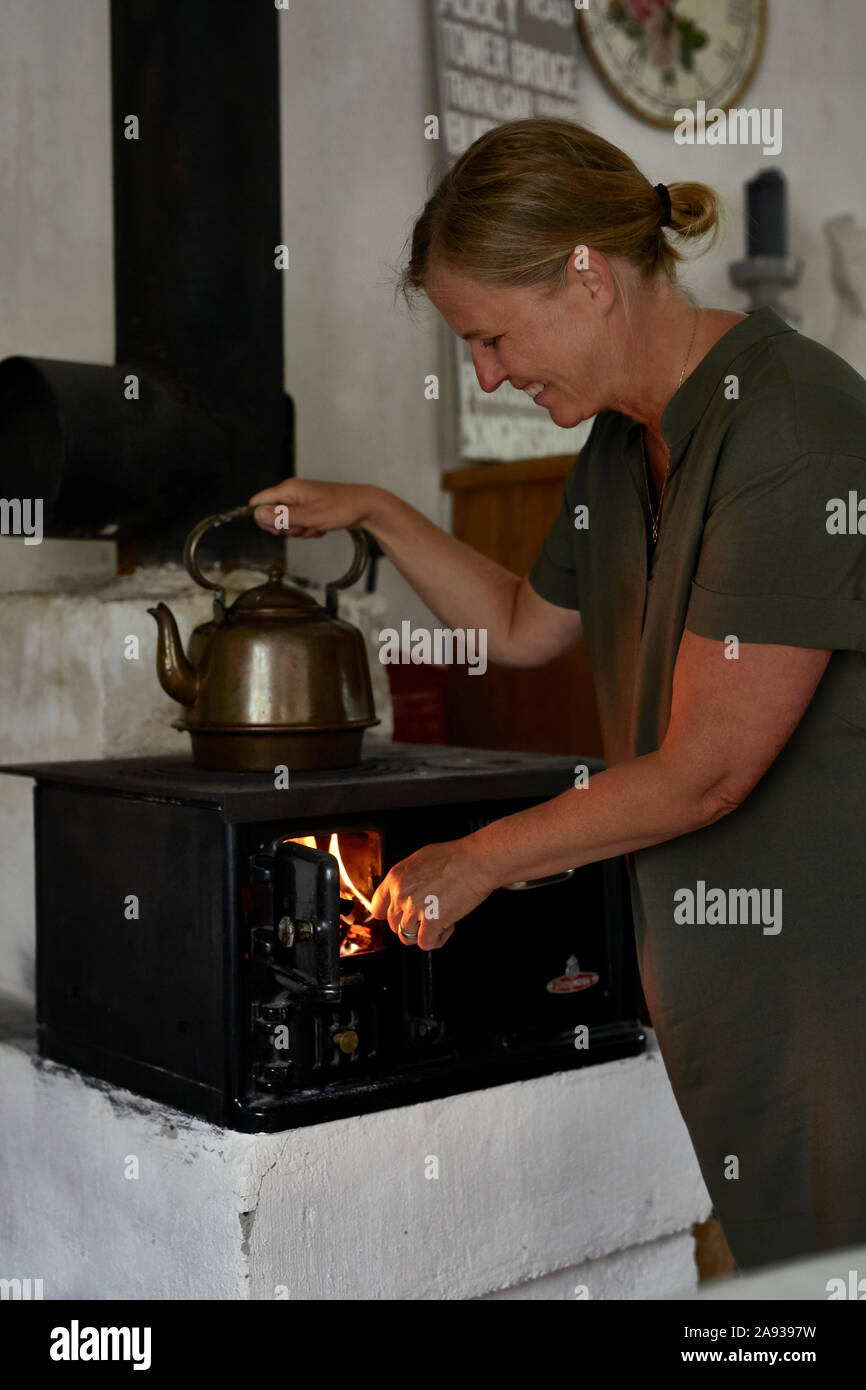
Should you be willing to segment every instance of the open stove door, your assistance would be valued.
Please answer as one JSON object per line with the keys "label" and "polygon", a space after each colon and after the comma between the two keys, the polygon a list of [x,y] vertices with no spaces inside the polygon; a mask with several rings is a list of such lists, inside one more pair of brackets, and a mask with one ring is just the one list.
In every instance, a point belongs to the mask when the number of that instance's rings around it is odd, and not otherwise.
{"label": "open stove door", "polygon": [[277,844],[273,855],[257,859],[260,867],[269,868],[273,888],[274,920],[274,967],[295,986],[302,986],[305,997],[316,1002],[337,1002],[341,999],[339,946],[340,882],[337,860],[328,853],[288,841]]}

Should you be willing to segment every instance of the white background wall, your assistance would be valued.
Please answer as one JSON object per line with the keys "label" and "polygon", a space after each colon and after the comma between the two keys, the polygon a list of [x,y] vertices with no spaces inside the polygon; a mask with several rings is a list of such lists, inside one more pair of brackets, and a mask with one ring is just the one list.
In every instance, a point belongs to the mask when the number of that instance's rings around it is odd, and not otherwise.
{"label": "white background wall", "polygon": [[[424,0],[295,0],[281,15],[284,236],[291,248],[292,268],[285,276],[286,386],[298,404],[298,474],[315,478],[373,481],[393,489],[440,523],[450,514],[438,480],[443,468],[455,466],[449,392],[438,404],[423,400],[423,379],[430,370],[449,378],[448,331],[429,308],[414,322],[393,295],[389,276],[424,199],[434,151],[423,137],[423,118],[435,109],[430,46]],[[0,0],[0,356],[17,353],[109,363],[113,357],[108,0]],[[866,222],[863,74],[866,16],[863,0],[769,0],[767,44],[762,64],[741,104],[783,108],[785,144],[777,161],[750,147],[680,147],[615,104],[584,59],[582,120],[631,153],[653,182],[695,177],[713,183],[729,201],[729,238],[682,276],[705,304],[740,309],[745,301],[728,282],[727,265],[743,255],[742,185],[763,167],[781,168],[790,183],[790,251],[806,261],[804,280],[788,301],[802,313],[801,331],[824,341],[829,336],[835,311],[822,221],[848,211]],[[343,563],[345,542],[298,543],[292,566],[316,576]],[[381,579],[398,617],[420,617],[424,610],[385,563]],[[0,572],[12,586],[22,543],[0,538]],[[48,547],[29,547],[28,562],[45,568],[51,560]]]}

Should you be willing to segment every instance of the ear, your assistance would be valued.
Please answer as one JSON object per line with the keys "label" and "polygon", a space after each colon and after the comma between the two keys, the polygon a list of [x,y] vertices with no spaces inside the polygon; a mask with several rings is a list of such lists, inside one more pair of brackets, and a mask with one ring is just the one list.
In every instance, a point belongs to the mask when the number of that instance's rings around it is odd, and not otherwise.
{"label": "ear", "polygon": [[614,309],[618,301],[618,289],[609,259],[595,248],[580,246],[571,254],[568,271],[569,281],[588,297],[588,301],[583,301],[605,317]]}

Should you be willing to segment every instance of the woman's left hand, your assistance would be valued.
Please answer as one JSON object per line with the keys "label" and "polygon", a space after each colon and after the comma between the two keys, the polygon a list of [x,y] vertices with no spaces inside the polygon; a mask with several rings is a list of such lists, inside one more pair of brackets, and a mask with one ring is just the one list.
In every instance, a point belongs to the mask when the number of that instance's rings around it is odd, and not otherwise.
{"label": "woman's left hand", "polygon": [[376,890],[372,900],[372,916],[388,922],[402,944],[419,946],[423,950],[433,950],[443,945],[453,933],[455,924],[483,902],[496,885],[486,879],[479,859],[463,839],[426,846],[395,865]]}

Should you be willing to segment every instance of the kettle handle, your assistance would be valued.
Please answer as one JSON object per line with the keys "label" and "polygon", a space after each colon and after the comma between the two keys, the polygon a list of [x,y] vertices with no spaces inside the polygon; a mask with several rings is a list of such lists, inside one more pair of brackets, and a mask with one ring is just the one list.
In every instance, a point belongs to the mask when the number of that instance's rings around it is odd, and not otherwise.
{"label": "kettle handle", "polygon": [[[207,531],[232,521],[252,516],[255,510],[253,506],[246,505],[210,516],[199,522],[190,532],[185,541],[183,556],[184,565],[191,578],[200,586],[215,592],[215,603],[222,610],[225,605],[225,588],[219,583],[209,580],[202,574],[197,562],[196,553],[199,542]],[[369,550],[365,535],[360,529],[346,528],[352,536],[354,544],[354,552],[351,565],[343,576],[326,585],[326,607],[329,615],[336,616],[338,592],[353,585],[363,574],[369,558]]]}
{"label": "kettle handle", "polygon": [[354,544],[353,558],[348,570],[338,579],[326,584],[326,610],[331,617],[336,617],[338,612],[338,592],[355,584],[363,575],[369,561],[369,549],[366,535],[361,529],[347,528]]}

